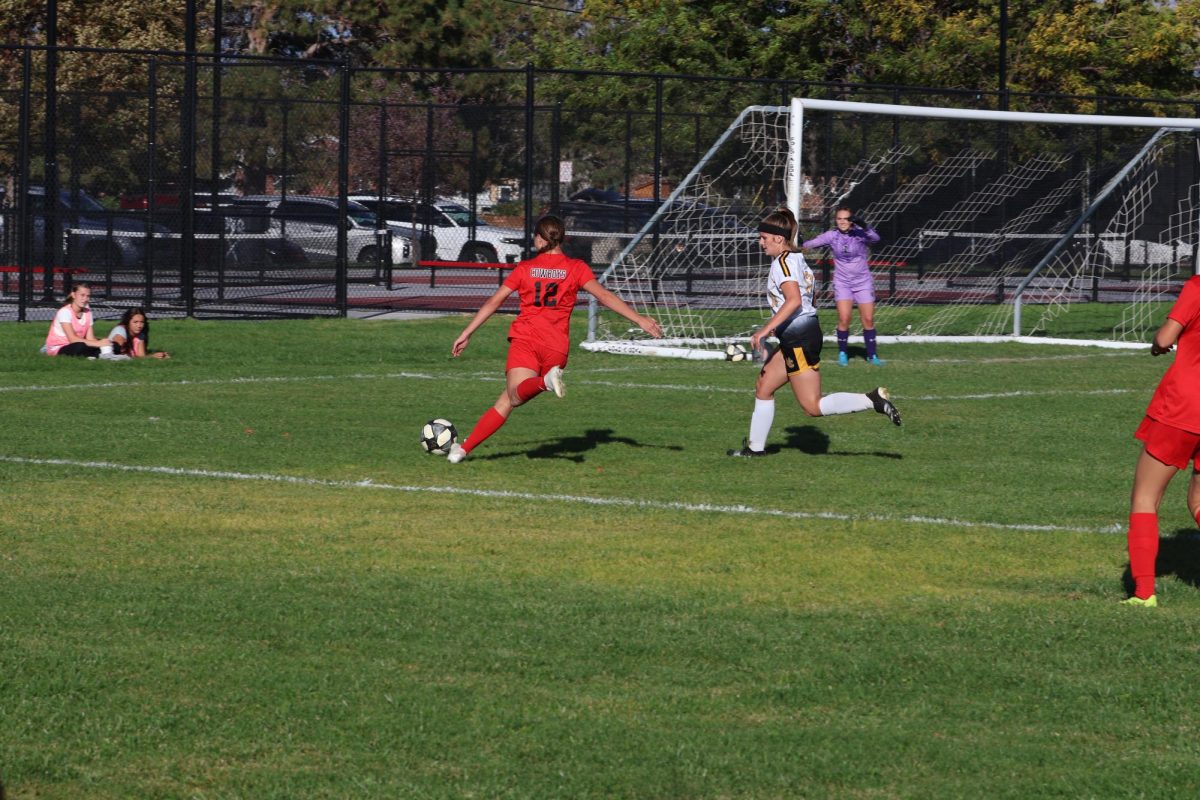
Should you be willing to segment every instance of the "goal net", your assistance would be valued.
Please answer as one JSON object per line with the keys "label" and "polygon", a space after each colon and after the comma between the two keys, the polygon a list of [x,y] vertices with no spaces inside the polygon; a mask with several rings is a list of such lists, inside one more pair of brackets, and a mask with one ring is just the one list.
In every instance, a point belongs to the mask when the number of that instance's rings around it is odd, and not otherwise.
{"label": "goal net", "polygon": [[[869,257],[877,294],[876,327],[881,336],[1054,337],[1144,341],[1200,258],[1200,120],[986,111],[799,99],[786,106],[751,106],[739,114],[601,275],[606,286],[661,322],[665,338],[649,341],[620,317],[590,304],[588,349],[697,358],[723,358],[725,345],[744,342],[769,316],[764,287],[768,260],[759,250],[756,225],[770,211],[786,205],[799,219],[801,242],[832,227],[835,208],[848,204],[882,235]],[[817,308],[831,308],[833,263],[827,249],[804,252],[817,278]],[[1068,322],[1067,311],[1082,304],[1104,304],[1084,322]]]}

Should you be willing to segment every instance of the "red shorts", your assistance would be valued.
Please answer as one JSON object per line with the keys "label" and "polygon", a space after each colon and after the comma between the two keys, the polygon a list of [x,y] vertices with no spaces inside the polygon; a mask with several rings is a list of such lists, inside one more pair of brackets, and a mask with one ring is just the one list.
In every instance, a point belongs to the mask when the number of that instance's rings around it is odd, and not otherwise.
{"label": "red shorts", "polygon": [[524,368],[534,370],[540,377],[555,366],[565,367],[568,359],[568,354],[560,351],[550,349],[526,339],[515,339],[510,341],[510,345],[506,365],[506,372],[515,368]]}
{"label": "red shorts", "polygon": [[1194,462],[1196,470],[1200,472],[1200,434],[1189,432],[1155,420],[1146,416],[1135,433],[1135,438],[1144,442],[1146,452],[1159,461],[1182,470],[1187,468],[1189,461]]}

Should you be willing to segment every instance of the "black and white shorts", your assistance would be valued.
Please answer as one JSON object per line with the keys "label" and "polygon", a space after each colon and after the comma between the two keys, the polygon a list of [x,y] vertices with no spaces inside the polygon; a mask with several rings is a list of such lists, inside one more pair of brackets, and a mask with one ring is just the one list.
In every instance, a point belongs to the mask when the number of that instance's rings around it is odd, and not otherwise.
{"label": "black and white shorts", "polygon": [[816,314],[806,314],[794,317],[776,329],[776,334],[780,344],[780,352],[784,360],[786,371],[788,376],[802,373],[808,369],[819,370],[821,349],[823,343],[821,329]]}

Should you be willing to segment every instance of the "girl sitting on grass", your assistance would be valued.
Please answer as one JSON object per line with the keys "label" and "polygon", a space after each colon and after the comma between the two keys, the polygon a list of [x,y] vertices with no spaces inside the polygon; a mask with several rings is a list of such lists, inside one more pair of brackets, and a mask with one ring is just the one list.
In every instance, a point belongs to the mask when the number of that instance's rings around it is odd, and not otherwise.
{"label": "girl sitting on grass", "polygon": [[114,353],[127,355],[132,358],[151,357],[161,359],[165,359],[170,357],[169,353],[162,351],[148,351],[149,329],[149,324],[144,311],[140,308],[134,308],[126,311],[118,324],[109,334],[109,338],[112,342]]}
{"label": "girl sitting on grass", "polygon": [[45,352],[52,357],[57,355],[96,358],[111,353],[109,338],[96,338],[93,326],[93,317],[90,307],[90,286],[86,283],[76,283],[66,297],[67,303],[57,311],[48,331],[45,343]]}

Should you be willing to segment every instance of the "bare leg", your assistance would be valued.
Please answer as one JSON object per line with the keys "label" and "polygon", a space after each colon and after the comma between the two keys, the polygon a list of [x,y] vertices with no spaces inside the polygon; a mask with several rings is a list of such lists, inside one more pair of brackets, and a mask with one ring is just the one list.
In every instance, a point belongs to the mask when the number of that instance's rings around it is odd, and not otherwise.
{"label": "bare leg", "polygon": [[1194,471],[1189,483],[1188,506],[1190,512],[1194,520],[1200,525],[1200,471]]}
{"label": "bare leg", "polygon": [[[1143,449],[1136,466],[1131,499],[1131,509],[1127,539],[1130,573],[1134,581],[1134,596],[1125,601],[1126,604],[1150,606],[1154,605],[1157,554],[1159,547],[1159,533],[1158,512],[1166,487],[1177,472],[1177,468],[1159,461]],[[1193,493],[1189,492],[1189,507]]]}
{"label": "bare leg", "polygon": [[807,369],[802,372],[789,376],[788,380],[800,405],[807,415],[814,417],[822,416],[820,405],[821,397],[821,380],[819,371],[812,369]]}
{"label": "bare leg", "polygon": [[[853,299],[836,300],[836,306],[838,318],[837,329],[843,331],[848,331],[852,320],[853,303]],[[861,306],[860,308],[860,316],[861,314]]]}
{"label": "bare leg", "polygon": [[756,384],[755,391],[756,399],[765,400],[771,399],[776,391],[788,382],[784,360],[781,352],[776,351],[760,371]]}
{"label": "bare leg", "polygon": [[[506,389],[493,407],[506,418],[511,410],[524,402],[519,396],[517,389],[525,380],[538,377],[538,373],[532,369],[521,367],[516,367],[506,372]],[[500,407],[506,400],[508,409]]]}
{"label": "bare leg", "polygon": [[874,329],[874,316],[875,302],[869,303],[862,303],[858,306],[861,323],[865,329]]}
{"label": "bare leg", "polygon": [[[1157,513],[1168,484],[1179,470],[1175,467],[1159,461],[1143,449],[1136,466],[1131,499],[1131,513]],[[1193,500],[1200,501],[1200,491],[1197,487],[1197,477],[1193,475],[1189,495],[1189,508],[1193,508]]]}

